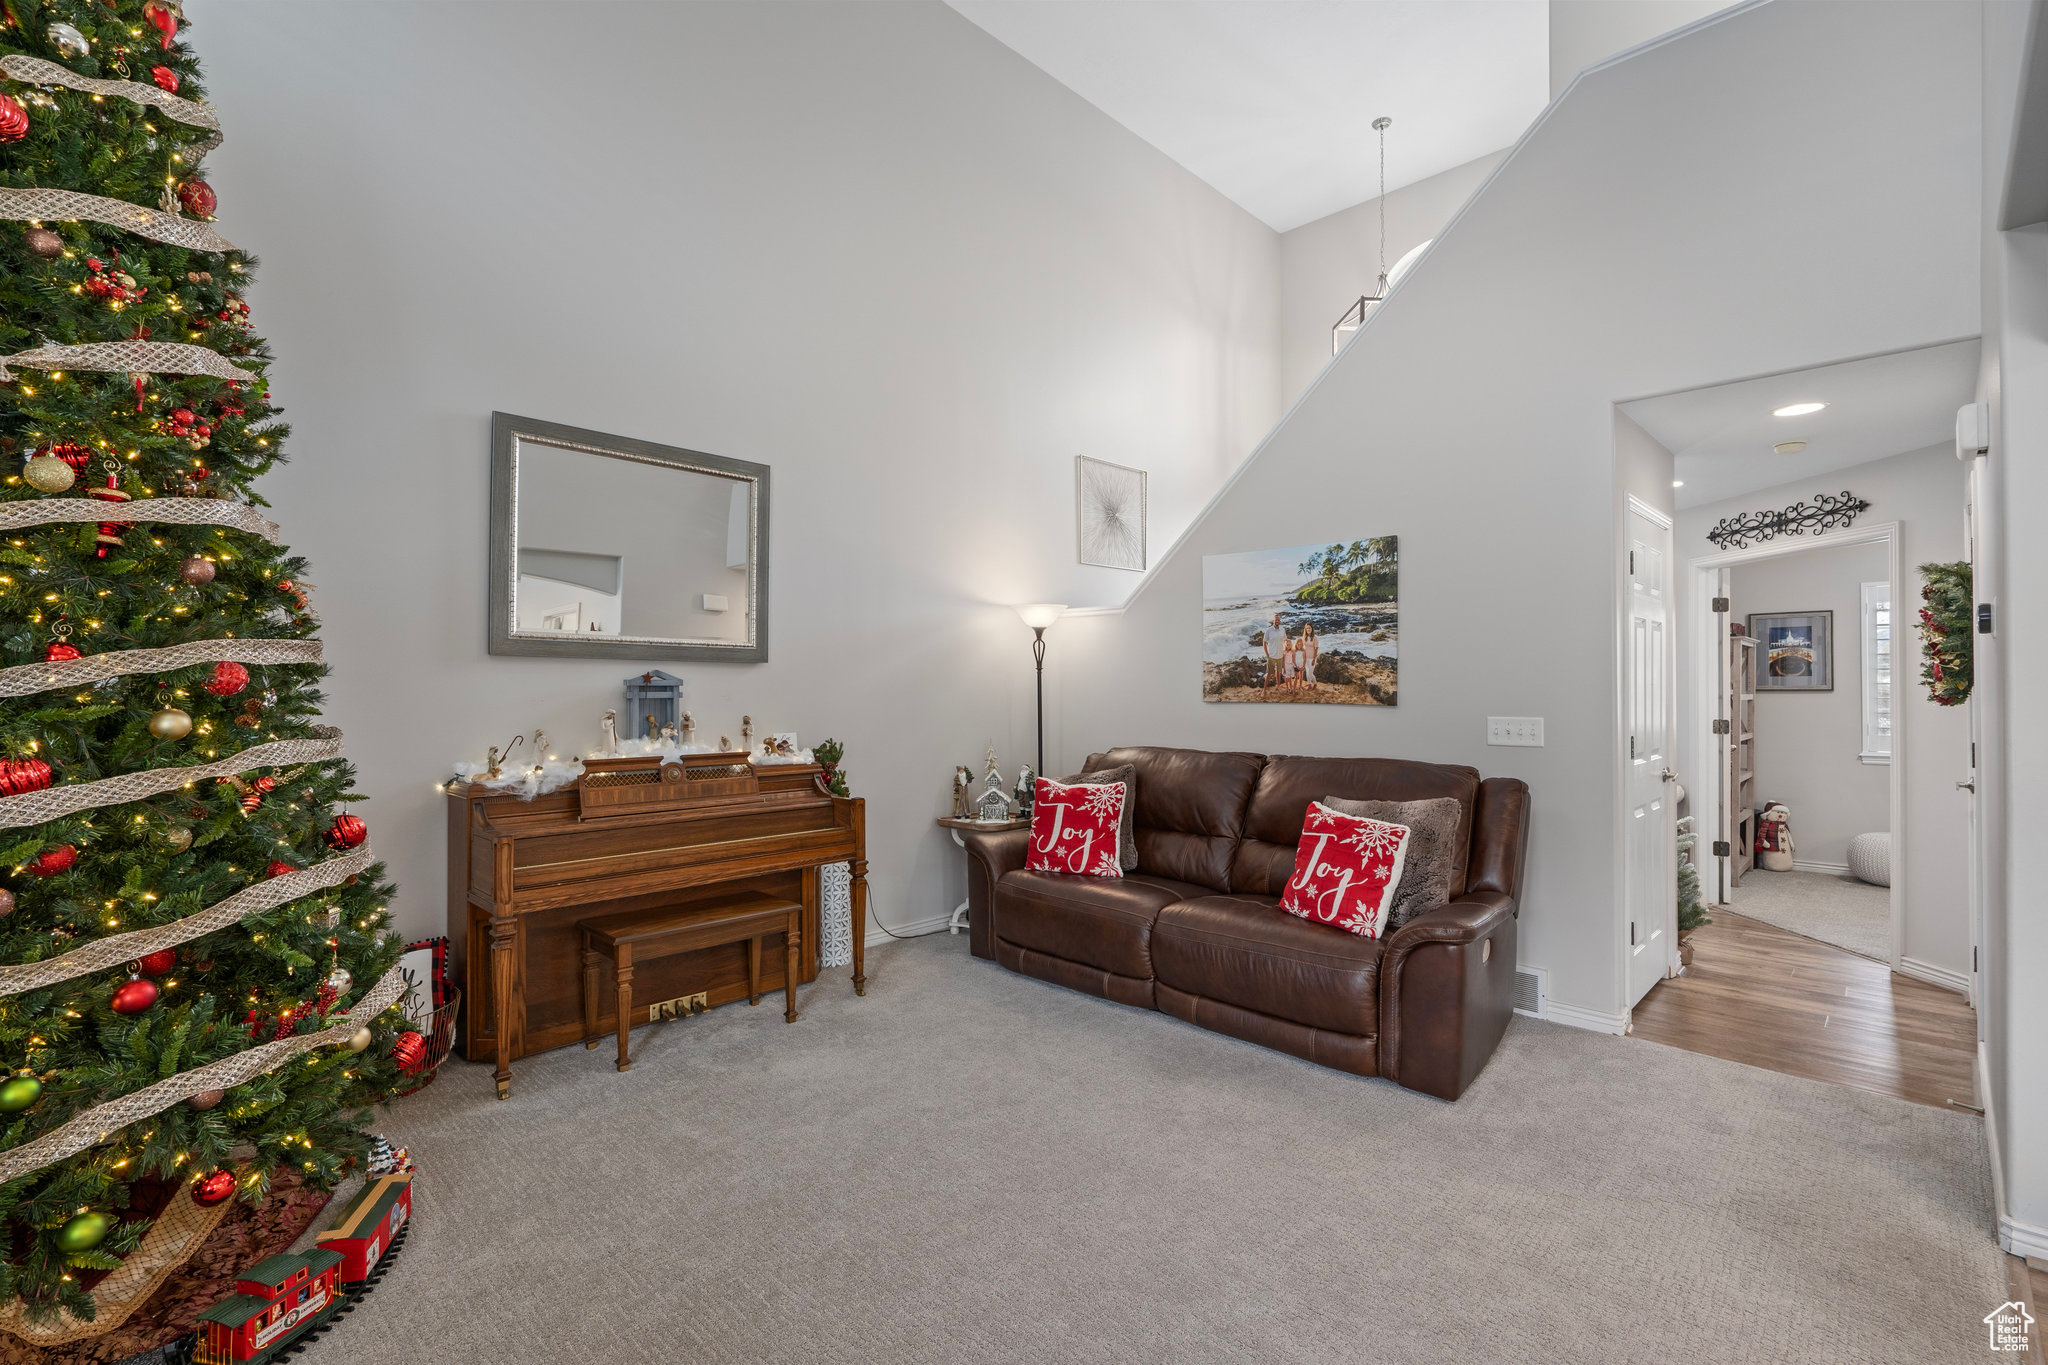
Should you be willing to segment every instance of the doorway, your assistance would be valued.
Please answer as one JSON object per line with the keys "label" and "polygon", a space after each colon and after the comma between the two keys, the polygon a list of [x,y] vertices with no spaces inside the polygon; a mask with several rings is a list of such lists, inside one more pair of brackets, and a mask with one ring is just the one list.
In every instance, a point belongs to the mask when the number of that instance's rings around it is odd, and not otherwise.
{"label": "doorway", "polygon": [[1673,798],[1676,782],[1671,750],[1675,696],[1672,674],[1671,591],[1673,519],[1630,494],[1626,504],[1625,641],[1623,660],[1623,721],[1628,736],[1624,773],[1625,899],[1629,931],[1626,977],[1627,1003],[1631,1008],[1676,965],[1674,901],[1675,857]]}

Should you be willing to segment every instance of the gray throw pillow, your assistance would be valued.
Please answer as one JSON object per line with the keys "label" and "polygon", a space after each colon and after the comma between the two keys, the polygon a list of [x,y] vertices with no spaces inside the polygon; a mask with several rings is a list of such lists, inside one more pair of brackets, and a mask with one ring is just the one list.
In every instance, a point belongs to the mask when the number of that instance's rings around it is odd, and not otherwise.
{"label": "gray throw pillow", "polygon": [[1403,859],[1402,874],[1386,918],[1388,933],[1427,911],[1446,904],[1455,867],[1455,840],[1462,813],[1461,802],[1452,797],[1402,802],[1378,800],[1349,800],[1328,796],[1322,804],[1337,812],[1409,827],[1411,834]]}
{"label": "gray throw pillow", "polygon": [[1122,782],[1125,792],[1119,829],[1119,866],[1123,872],[1131,872],[1139,865],[1134,836],[1134,813],[1136,802],[1136,773],[1134,765],[1126,764],[1115,767],[1077,774],[1058,780],[1064,785],[1106,785]]}

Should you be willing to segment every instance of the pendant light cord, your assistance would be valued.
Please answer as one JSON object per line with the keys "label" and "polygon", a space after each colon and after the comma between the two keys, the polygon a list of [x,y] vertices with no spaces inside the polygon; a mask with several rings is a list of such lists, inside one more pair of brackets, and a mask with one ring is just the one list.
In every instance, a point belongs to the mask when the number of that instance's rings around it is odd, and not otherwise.
{"label": "pendant light cord", "polygon": [[1379,298],[1383,300],[1388,292],[1388,279],[1386,257],[1385,154],[1385,132],[1392,122],[1390,118],[1381,115],[1372,125],[1379,135],[1379,226],[1380,230],[1379,251]]}

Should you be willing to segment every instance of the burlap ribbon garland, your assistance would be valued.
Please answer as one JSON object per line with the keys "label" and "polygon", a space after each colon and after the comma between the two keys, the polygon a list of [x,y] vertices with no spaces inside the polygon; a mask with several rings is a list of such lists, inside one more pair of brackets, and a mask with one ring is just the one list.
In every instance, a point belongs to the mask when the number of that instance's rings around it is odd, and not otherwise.
{"label": "burlap ribbon garland", "polygon": [[341,1042],[400,998],[405,988],[400,966],[394,964],[359,1003],[324,1029],[263,1044],[169,1078],[88,1110],[29,1143],[0,1154],[0,1182],[9,1181],[54,1163],[107,1139],[118,1130],[205,1090],[232,1088],[268,1072],[314,1047]]}
{"label": "burlap ribbon garland", "polygon": [[190,525],[214,525],[258,535],[276,544],[281,529],[249,504],[205,498],[145,498],[117,504],[88,498],[53,498],[0,503],[0,532],[56,523],[96,523],[109,521]]}
{"label": "burlap ribbon garland", "polygon": [[40,824],[86,809],[113,806],[255,768],[319,761],[341,753],[341,732],[333,727],[315,726],[312,738],[276,740],[247,748],[218,761],[201,765],[179,765],[141,770],[96,780],[68,784],[0,798],[0,830]]}
{"label": "burlap ribbon garland", "polygon": [[162,243],[210,253],[228,253],[236,248],[205,222],[119,199],[59,189],[0,188],[0,218],[18,221],[85,220],[110,226]]}
{"label": "burlap ribbon garland", "polygon": [[24,964],[0,967],[0,997],[11,996],[132,961],[156,951],[179,946],[230,926],[246,918],[338,884],[366,869],[375,859],[367,841],[356,849],[316,864],[251,885],[208,908],[174,922],[96,939],[60,956]]}
{"label": "burlap ribbon garland", "polygon": [[13,379],[10,367],[21,366],[51,370],[86,370],[139,373],[204,374],[226,380],[256,380],[255,373],[238,367],[210,348],[184,343],[131,339],[71,345],[47,342],[39,348],[0,358],[0,381]]}
{"label": "burlap ribbon garland", "polygon": [[81,76],[56,63],[23,54],[11,54],[0,58],[0,76],[41,85],[69,88],[87,93],[120,98],[161,110],[176,121],[212,130],[215,137],[186,154],[182,165],[195,169],[205,154],[221,143],[218,115],[210,106],[175,95],[152,84]]}
{"label": "burlap ribbon garland", "polygon": [[166,647],[105,652],[69,660],[46,661],[0,669],[0,698],[20,697],[139,674],[163,672],[205,663],[231,662],[262,665],[285,664],[316,664],[322,662],[322,646],[318,640],[296,640],[253,637],[204,640]]}

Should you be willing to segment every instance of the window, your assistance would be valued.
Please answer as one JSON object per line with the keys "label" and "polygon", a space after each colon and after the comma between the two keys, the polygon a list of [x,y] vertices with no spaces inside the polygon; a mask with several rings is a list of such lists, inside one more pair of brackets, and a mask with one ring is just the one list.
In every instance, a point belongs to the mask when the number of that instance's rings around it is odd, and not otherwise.
{"label": "window", "polygon": [[1868,582],[1861,584],[1861,616],[1863,711],[1861,760],[1866,763],[1888,765],[1892,751],[1893,645],[1891,590],[1888,582]]}

